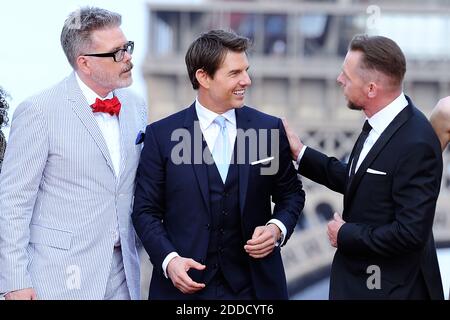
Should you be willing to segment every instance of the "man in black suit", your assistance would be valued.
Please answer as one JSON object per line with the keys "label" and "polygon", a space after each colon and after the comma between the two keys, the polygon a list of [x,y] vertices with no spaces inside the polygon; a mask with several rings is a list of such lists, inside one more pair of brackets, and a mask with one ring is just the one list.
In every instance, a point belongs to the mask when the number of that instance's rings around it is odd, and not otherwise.
{"label": "man in black suit", "polygon": [[439,193],[442,171],[442,161],[439,141],[427,119],[402,92],[402,83],[406,68],[405,56],[395,42],[385,37],[359,35],[352,40],[340,74],[337,79],[342,88],[350,109],[363,111],[367,119],[347,164],[303,145],[299,138],[287,127],[287,132],[293,157],[299,164],[299,173],[344,195],[343,217],[335,213],[333,220],[328,223],[328,235],[331,245],[337,248],[332,265],[330,285],[330,299],[444,299],[432,228],[437,198]]}
{"label": "man in black suit", "polygon": [[[279,247],[284,245],[293,232],[304,204],[304,194],[290,157],[289,145],[281,120],[245,106],[244,98],[251,81],[247,72],[249,67],[246,51],[249,44],[248,39],[223,30],[213,30],[202,35],[191,44],[186,55],[186,62],[189,78],[198,95],[196,100],[190,107],[148,126],[137,175],[133,220],[137,232],[154,266],[150,288],[150,299],[288,299],[286,280]],[[272,213],[271,202],[275,205]]]}

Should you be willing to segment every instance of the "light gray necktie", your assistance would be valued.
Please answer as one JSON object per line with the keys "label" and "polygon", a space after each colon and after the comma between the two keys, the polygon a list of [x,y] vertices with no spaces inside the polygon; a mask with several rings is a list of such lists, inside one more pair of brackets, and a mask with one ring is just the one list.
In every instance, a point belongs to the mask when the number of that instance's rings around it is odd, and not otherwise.
{"label": "light gray necktie", "polygon": [[220,131],[215,142],[212,154],[214,161],[219,172],[223,182],[225,183],[229,166],[230,160],[230,146],[227,127],[226,126],[226,120],[223,116],[219,116],[213,121],[220,126]]}

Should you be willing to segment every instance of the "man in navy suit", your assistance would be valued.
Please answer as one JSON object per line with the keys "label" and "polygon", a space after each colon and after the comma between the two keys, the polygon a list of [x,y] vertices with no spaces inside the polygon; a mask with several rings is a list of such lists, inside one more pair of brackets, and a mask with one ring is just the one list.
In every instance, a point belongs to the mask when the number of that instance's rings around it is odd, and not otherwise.
{"label": "man in navy suit", "polygon": [[[248,72],[249,64],[247,58],[248,39],[220,30],[214,30],[202,35],[191,44],[185,58],[189,76],[194,89],[198,90],[197,99],[190,107],[147,127],[143,151],[138,169],[133,218],[135,228],[154,266],[150,288],[149,299],[288,299],[287,287],[280,249],[291,235],[304,205],[304,194],[291,160],[289,146],[281,120],[262,113],[243,105],[245,93],[251,82]],[[271,201],[275,204],[272,214]]]}
{"label": "man in navy suit", "polygon": [[437,198],[439,193],[442,171],[442,161],[439,141],[427,119],[402,92],[402,83],[406,68],[405,57],[395,41],[379,36],[356,36],[351,42],[340,74],[337,80],[342,87],[350,109],[363,111],[367,119],[347,164],[303,145],[296,135],[286,126],[293,157],[299,164],[299,173],[344,195],[343,217],[336,213],[328,225],[328,235],[331,245],[337,248],[331,270],[330,299],[443,299],[443,292],[432,229]]}

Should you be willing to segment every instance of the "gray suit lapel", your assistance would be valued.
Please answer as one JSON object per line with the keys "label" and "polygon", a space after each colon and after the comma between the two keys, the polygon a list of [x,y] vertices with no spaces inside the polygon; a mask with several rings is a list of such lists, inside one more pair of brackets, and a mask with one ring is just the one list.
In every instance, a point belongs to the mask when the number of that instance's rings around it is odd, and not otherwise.
{"label": "gray suit lapel", "polygon": [[75,73],[71,73],[73,74],[68,78],[66,83],[67,87],[68,99],[72,108],[74,112],[83,124],[101,151],[106,160],[106,161],[112,172],[114,175],[114,169],[107,145],[102,134],[100,129],[94,117],[90,107],[86,99],[82,93],[78,85],[75,77]]}
{"label": "gray suit lapel", "polygon": [[120,171],[118,174],[119,178],[124,171],[125,171],[125,167],[127,162],[128,156],[130,152],[130,148],[133,147],[133,142],[130,138],[131,130],[130,126],[131,121],[130,117],[132,113],[130,109],[132,106],[128,102],[125,96],[119,91],[115,91],[114,95],[118,97],[118,98],[121,103],[121,110],[118,119],[119,119],[120,137],[120,152],[121,158],[120,167]]}

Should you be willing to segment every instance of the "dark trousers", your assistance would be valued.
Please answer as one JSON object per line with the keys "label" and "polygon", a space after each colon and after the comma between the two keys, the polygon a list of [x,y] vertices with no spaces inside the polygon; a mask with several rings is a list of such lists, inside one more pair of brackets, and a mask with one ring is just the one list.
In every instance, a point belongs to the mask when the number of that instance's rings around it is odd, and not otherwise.
{"label": "dark trousers", "polygon": [[242,290],[238,292],[234,292],[228,284],[221,271],[219,269],[218,271],[204,289],[195,294],[199,300],[255,300],[256,298],[252,285],[246,286]]}

